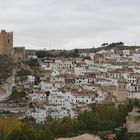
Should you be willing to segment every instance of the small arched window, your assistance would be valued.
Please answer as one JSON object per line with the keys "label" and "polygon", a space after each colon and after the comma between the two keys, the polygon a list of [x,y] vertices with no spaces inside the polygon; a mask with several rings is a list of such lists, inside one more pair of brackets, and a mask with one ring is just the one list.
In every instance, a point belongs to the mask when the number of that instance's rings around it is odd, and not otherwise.
{"label": "small arched window", "polygon": [[121,89],[121,85],[119,85],[119,89]]}

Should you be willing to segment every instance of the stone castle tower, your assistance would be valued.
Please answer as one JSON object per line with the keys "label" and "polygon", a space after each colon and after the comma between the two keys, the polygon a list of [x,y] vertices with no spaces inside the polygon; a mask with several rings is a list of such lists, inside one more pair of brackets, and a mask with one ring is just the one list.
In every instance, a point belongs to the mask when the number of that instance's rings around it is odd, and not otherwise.
{"label": "stone castle tower", "polygon": [[128,92],[126,88],[126,83],[127,83],[124,79],[120,79],[118,82],[117,96],[117,101],[120,102],[125,102],[127,99],[127,92]]}
{"label": "stone castle tower", "polygon": [[13,32],[6,32],[5,30],[1,30],[0,35],[0,54],[3,55],[12,56],[13,42]]}

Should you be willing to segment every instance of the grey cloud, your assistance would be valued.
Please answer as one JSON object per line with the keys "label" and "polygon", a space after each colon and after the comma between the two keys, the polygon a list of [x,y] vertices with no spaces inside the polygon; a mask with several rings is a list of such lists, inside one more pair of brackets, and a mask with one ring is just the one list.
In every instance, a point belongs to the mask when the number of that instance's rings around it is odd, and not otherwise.
{"label": "grey cloud", "polygon": [[38,49],[43,48],[71,48],[99,46],[102,42],[124,41],[130,45],[134,42],[140,43],[140,42],[138,37],[140,33],[140,19],[138,14],[140,11],[140,0],[25,0],[21,1],[17,0],[1,0],[0,9],[0,22],[1,28],[5,28],[7,30],[14,30],[14,45],[19,46],[24,45],[28,48],[34,48]]}

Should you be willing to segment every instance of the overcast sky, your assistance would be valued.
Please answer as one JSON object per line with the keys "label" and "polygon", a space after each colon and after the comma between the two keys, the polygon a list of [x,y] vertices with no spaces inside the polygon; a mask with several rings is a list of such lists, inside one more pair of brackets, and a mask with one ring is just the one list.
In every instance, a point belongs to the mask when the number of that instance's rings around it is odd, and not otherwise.
{"label": "overcast sky", "polygon": [[68,49],[77,48],[98,47],[105,42],[111,43],[112,42],[122,41],[129,45],[133,45],[135,44],[140,45],[140,0],[0,0],[0,28],[5,30],[14,32],[14,46],[24,46],[29,49],[33,48],[36,49],[40,49],[44,48],[49,49]]}

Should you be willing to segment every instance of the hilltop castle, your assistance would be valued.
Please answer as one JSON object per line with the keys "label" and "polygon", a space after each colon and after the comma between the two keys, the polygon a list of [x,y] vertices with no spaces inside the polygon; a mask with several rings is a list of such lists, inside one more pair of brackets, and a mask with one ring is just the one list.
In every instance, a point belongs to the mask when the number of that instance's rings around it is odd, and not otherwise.
{"label": "hilltop castle", "polygon": [[6,32],[5,30],[1,30],[0,35],[0,54],[3,55],[12,56],[13,44],[13,32]]}
{"label": "hilltop castle", "polygon": [[13,47],[13,32],[6,32],[5,30],[1,30],[0,35],[0,55],[6,55],[14,59],[15,63],[16,62],[24,60],[25,56],[25,47]]}

